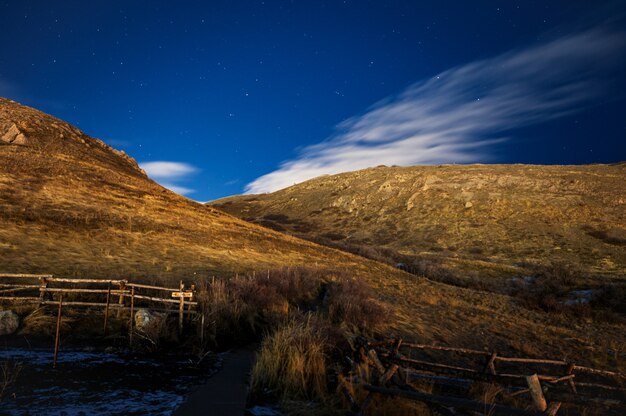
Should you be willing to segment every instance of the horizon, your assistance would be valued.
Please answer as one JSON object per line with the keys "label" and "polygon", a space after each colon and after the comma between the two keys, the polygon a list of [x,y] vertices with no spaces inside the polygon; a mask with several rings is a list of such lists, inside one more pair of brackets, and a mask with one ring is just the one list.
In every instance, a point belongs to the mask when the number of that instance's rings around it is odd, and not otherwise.
{"label": "horizon", "polygon": [[380,165],[513,164],[571,165],[617,163],[626,161],[623,72],[626,68],[625,6],[612,0],[590,5],[580,1],[543,5],[457,4],[421,6],[408,3],[376,4],[325,3],[288,5],[271,2],[191,6],[176,11],[165,3],[127,6],[113,3],[86,14],[81,3],[40,7],[43,3],[4,4],[0,20],[7,33],[24,33],[18,38],[1,37],[6,52],[0,56],[0,95],[58,117],[134,157],[150,177],[170,189],[198,201],[210,201],[232,195],[273,191],[322,175],[351,171]]}

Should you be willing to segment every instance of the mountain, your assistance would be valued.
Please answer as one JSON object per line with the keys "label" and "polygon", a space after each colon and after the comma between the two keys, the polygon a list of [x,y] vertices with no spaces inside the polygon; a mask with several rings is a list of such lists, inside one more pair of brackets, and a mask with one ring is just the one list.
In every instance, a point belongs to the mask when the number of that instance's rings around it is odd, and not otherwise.
{"label": "mountain", "polygon": [[[533,354],[561,355],[564,351],[584,362],[591,362],[589,348],[605,358],[606,342],[624,343],[624,330],[620,323],[579,322],[573,325],[567,316],[550,315],[523,307],[511,297],[452,286],[417,277],[384,264],[296,238],[245,221],[171,192],[149,179],[133,159],[61,120],[6,99],[0,99],[0,272],[47,273],[64,276],[129,278],[170,282],[204,276],[260,271],[285,266],[303,266],[342,271],[366,282],[386,311],[384,332],[414,340]],[[336,188],[333,202],[344,193],[344,205],[330,210],[349,211],[348,189]],[[334,228],[323,228],[324,233],[331,231],[346,233],[339,225],[351,223],[350,215]],[[479,195],[476,191],[472,209],[480,209]],[[316,194],[327,201],[323,188]],[[308,217],[305,224],[315,224]],[[532,349],[526,345],[532,339]]]}
{"label": "mountain", "polygon": [[291,234],[336,246],[357,246],[380,248],[402,255],[444,259],[449,262],[481,262],[487,265],[508,266],[562,262],[585,272],[622,276],[626,273],[626,163],[610,165],[556,166],[524,165],[456,165],[393,167],[384,166],[330,176],[323,176],[269,194],[236,196],[213,201],[210,205],[249,221]]}

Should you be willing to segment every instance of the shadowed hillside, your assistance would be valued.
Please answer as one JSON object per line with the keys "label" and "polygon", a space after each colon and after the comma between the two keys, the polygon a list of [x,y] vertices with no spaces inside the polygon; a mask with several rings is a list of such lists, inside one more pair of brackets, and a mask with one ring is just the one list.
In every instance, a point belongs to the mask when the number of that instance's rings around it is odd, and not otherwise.
{"label": "shadowed hillside", "polygon": [[[617,323],[572,322],[567,316],[556,315],[547,320],[543,313],[521,307],[510,297],[454,287],[415,277],[383,264],[295,238],[239,219],[170,192],[147,178],[132,159],[62,121],[6,99],[0,99],[0,272],[39,272],[86,277],[145,278],[167,280],[257,270],[293,265],[340,270],[366,282],[386,310],[384,332],[402,335],[410,339],[534,354],[573,355],[586,362],[607,360],[606,349],[619,350],[625,344],[623,327]],[[389,245],[395,240],[389,232],[396,228],[405,242],[416,239],[415,251],[426,238],[402,225],[398,213],[438,211],[415,197],[409,210],[406,205],[390,207],[396,213],[375,211],[380,215],[367,220],[359,216],[361,203],[349,198],[349,182],[334,187],[332,199],[338,206],[325,209],[327,198],[313,187],[361,173],[315,180],[305,184],[321,201],[305,200],[304,194],[289,196],[311,206],[305,209],[299,204],[296,210],[309,218],[296,219],[295,213],[285,208],[284,213],[290,220],[313,228],[315,218],[336,211],[329,225],[318,232],[356,233],[357,225],[369,221],[379,224],[380,237],[363,227],[356,239],[384,238]],[[447,215],[482,212],[483,193],[476,191],[471,198],[474,206],[465,209],[466,201],[459,198],[460,207],[441,211],[440,227],[424,226],[440,246],[446,243]],[[597,255],[611,258],[620,268],[620,246],[610,244]],[[428,182],[429,192],[445,193],[448,185],[442,179]],[[373,206],[377,195],[386,195],[384,181],[369,184],[380,191],[365,197]],[[605,202],[607,215],[619,215],[619,206]],[[471,243],[463,244],[459,236],[448,244],[458,244],[460,253]],[[616,181],[623,172],[620,167],[597,167],[615,170]],[[464,226],[486,231],[488,226],[475,227],[469,218]],[[609,244],[595,237],[587,236],[598,244]],[[287,195],[300,189],[296,187],[282,192]],[[398,193],[389,185],[390,198]],[[591,221],[589,225],[597,229],[600,223]],[[353,216],[338,215],[352,210]],[[389,169],[379,171],[400,172],[404,170]],[[273,196],[257,197],[260,202]],[[475,238],[487,241],[485,234]],[[360,218],[352,226],[352,218]],[[604,198],[600,191],[596,198]]]}
{"label": "shadowed hillside", "polygon": [[510,266],[522,264],[546,264],[557,261],[565,262],[583,271],[618,276],[626,273],[626,197],[624,193],[626,178],[626,163],[612,165],[558,166],[518,165],[455,165],[400,167],[380,167],[316,178],[270,194],[234,196],[211,202],[212,206],[250,221],[316,241],[333,245],[381,247],[403,255],[423,255],[455,261],[473,261]]}

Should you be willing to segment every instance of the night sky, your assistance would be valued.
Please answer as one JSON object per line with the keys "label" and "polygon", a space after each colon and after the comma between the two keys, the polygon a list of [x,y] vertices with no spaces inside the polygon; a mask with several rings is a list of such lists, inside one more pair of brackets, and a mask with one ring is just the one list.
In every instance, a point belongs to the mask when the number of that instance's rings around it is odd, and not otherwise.
{"label": "night sky", "polygon": [[271,191],[317,175],[380,165],[432,163],[534,163],[557,164],[604,163],[626,160],[626,2],[620,1],[388,1],[254,1],[165,2],[153,1],[69,1],[57,2],[13,1],[0,3],[0,95],[57,116],[134,157],[157,182],[202,202],[237,193]]}

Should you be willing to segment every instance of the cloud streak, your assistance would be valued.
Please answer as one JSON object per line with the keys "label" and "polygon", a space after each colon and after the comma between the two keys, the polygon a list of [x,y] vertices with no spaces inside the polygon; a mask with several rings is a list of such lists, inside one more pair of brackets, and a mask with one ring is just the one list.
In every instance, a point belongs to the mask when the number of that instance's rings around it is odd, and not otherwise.
{"label": "cloud streak", "polygon": [[179,184],[199,171],[197,168],[189,164],[180,162],[164,161],[153,161],[149,162],[140,163],[140,167],[145,171],[148,176],[158,182],[163,186],[173,191],[182,195],[186,195],[195,192],[195,190]]}
{"label": "cloud streak", "polygon": [[506,140],[506,134],[514,129],[568,115],[592,105],[608,88],[606,77],[613,74],[616,61],[622,58],[626,43],[624,34],[597,30],[590,30],[527,48],[506,53],[493,58],[476,61],[444,71],[432,78],[413,84],[397,96],[390,97],[374,105],[363,114],[344,121],[337,126],[335,134],[323,142],[304,148],[294,160],[283,162],[277,170],[256,179],[245,187],[245,193],[260,193],[271,192],[325,174],[332,174],[384,164],[395,165],[462,163],[490,160],[493,156],[489,149],[490,145]]}

